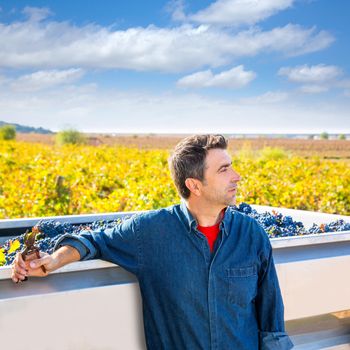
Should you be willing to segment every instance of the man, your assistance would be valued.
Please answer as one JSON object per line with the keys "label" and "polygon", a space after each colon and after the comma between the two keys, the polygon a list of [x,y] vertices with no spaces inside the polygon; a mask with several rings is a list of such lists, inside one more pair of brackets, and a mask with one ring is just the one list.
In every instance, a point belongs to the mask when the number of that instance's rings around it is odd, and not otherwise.
{"label": "man", "polygon": [[[16,282],[28,276],[42,276],[70,262],[98,258],[116,263],[137,276],[143,300],[143,312],[147,349],[193,349],[244,350],[291,349],[293,345],[284,329],[283,304],[272,256],[272,250],[267,234],[252,218],[233,210],[231,206],[235,204],[237,187],[240,177],[232,168],[232,163],[227,151],[227,142],[222,135],[200,135],[186,138],[176,146],[169,162],[173,179],[183,201],[180,205],[141,214],[128,219],[116,228],[100,232],[83,232],[78,236],[65,234],[57,244],[53,255],[42,254],[43,258],[24,263],[18,254],[14,264],[12,278]],[[39,266],[44,266],[47,272],[43,273]]]}

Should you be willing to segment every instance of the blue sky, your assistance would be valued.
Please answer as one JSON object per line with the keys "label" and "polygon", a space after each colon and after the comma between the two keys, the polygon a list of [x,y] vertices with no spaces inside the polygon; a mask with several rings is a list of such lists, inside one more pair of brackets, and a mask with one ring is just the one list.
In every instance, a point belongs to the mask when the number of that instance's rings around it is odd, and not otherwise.
{"label": "blue sky", "polygon": [[68,127],[90,132],[192,133],[203,132],[238,133],[285,133],[350,132],[350,60],[349,49],[350,26],[346,20],[350,10],[350,0],[233,0],[109,1],[0,1],[0,120],[58,130]]}

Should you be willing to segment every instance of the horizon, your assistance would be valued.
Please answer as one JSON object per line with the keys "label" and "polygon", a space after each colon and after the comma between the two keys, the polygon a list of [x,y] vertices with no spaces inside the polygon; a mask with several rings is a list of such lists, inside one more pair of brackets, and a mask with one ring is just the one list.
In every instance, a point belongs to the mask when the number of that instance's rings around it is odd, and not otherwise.
{"label": "horizon", "polygon": [[[150,132],[146,133],[142,132],[110,132],[95,132],[97,131],[89,132],[81,131],[77,129],[69,129],[53,130],[44,128],[40,126],[35,129],[40,129],[44,130],[53,134],[63,131],[67,131],[72,130],[77,131],[84,134],[105,136],[106,135],[115,137],[118,136],[127,136],[131,137],[138,136],[150,136],[163,137],[182,136],[186,136],[193,135],[193,133],[175,133],[177,132],[169,133],[158,133]],[[324,133],[331,137],[343,135],[350,138],[350,133],[330,133],[325,130],[320,133],[276,133],[248,133],[241,132],[243,133],[222,133],[226,137],[235,137],[239,138],[239,136],[245,137],[248,136],[256,136],[260,137],[263,136],[281,138],[289,137],[294,136],[319,136]],[[12,124],[5,121],[0,120],[0,126],[2,122],[5,125],[11,125],[29,128],[33,128],[32,126],[13,123]],[[34,131],[26,132],[21,131],[17,131],[18,133],[31,134],[36,134]]]}
{"label": "horizon", "polygon": [[324,0],[273,0],[257,4],[252,0],[175,0],[146,3],[133,0],[127,3],[104,2],[103,6],[95,0],[87,4],[81,0],[66,4],[56,0],[0,1],[0,39],[4,48],[0,55],[0,120],[58,131],[64,129],[73,128],[86,133],[149,134],[182,134],[205,133],[244,134],[350,134],[350,60],[348,40],[350,29],[346,14],[350,12],[350,3],[339,0],[331,2]]}

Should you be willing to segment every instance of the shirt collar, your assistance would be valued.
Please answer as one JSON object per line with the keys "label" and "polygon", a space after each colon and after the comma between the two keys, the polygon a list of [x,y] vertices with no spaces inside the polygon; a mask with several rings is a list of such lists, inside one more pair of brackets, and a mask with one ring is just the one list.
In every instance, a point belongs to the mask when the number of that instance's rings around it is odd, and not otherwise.
{"label": "shirt collar", "polygon": [[[197,222],[191,213],[188,209],[186,205],[186,203],[182,198],[180,205],[180,209],[184,217],[185,224],[188,231],[190,233],[192,229],[197,227]],[[230,230],[229,230],[231,219],[232,221],[233,211],[229,208],[231,207],[227,207],[225,211],[225,213],[220,225],[220,229],[223,228],[223,230],[224,234],[228,235]]]}
{"label": "shirt collar", "polygon": [[231,230],[232,221],[234,214],[234,212],[230,206],[228,206],[225,211],[225,213],[220,226],[220,229],[223,228],[223,232],[228,236]]}
{"label": "shirt collar", "polygon": [[196,227],[197,225],[197,223],[195,219],[188,209],[186,205],[186,203],[182,198],[180,205],[180,209],[185,219],[186,229],[187,227],[188,232],[191,232],[191,229]]}

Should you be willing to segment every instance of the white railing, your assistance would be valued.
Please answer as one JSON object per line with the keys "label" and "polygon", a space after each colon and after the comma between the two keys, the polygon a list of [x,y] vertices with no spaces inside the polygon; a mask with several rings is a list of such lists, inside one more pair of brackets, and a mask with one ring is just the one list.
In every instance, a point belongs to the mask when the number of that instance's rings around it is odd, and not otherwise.
{"label": "white railing", "polygon": [[[136,278],[125,270],[113,264],[99,260],[93,260],[69,264],[46,278],[30,278],[26,283],[14,284],[10,279],[10,267],[0,267],[0,337],[4,349],[25,349],[28,341],[36,350],[75,349],[145,349],[143,332],[141,299]],[[293,341],[297,344],[296,349],[331,349],[330,344],[336,349],[350,348],[350,333],[337,326],[332,332],[325,328],[329,323],[324,321],[325,315],[350,309],[350,278],[348,277],[350,265],[350,232],[335,233],[271,239],[274,258],[285,305],[285,319],[291,327]],[[276,210],[302,222],[307,226],[313,223],[326,223],[341,218],[350,221],[349,217],[287,209],[255,206],[258,212]],[[9,235],[22,233],[23,228],[32,226],[40,219],[0,220],[0,233],[5,231]],[[109,220],[124,216],[131,213],[108,213],[108,214],[55,217],[55,219],[72,223],[85,223],[97,220]],[[311,324],[316,324],[321,316],[323,324],[315,330],[315,336],[311,331],[305,332]]]}

